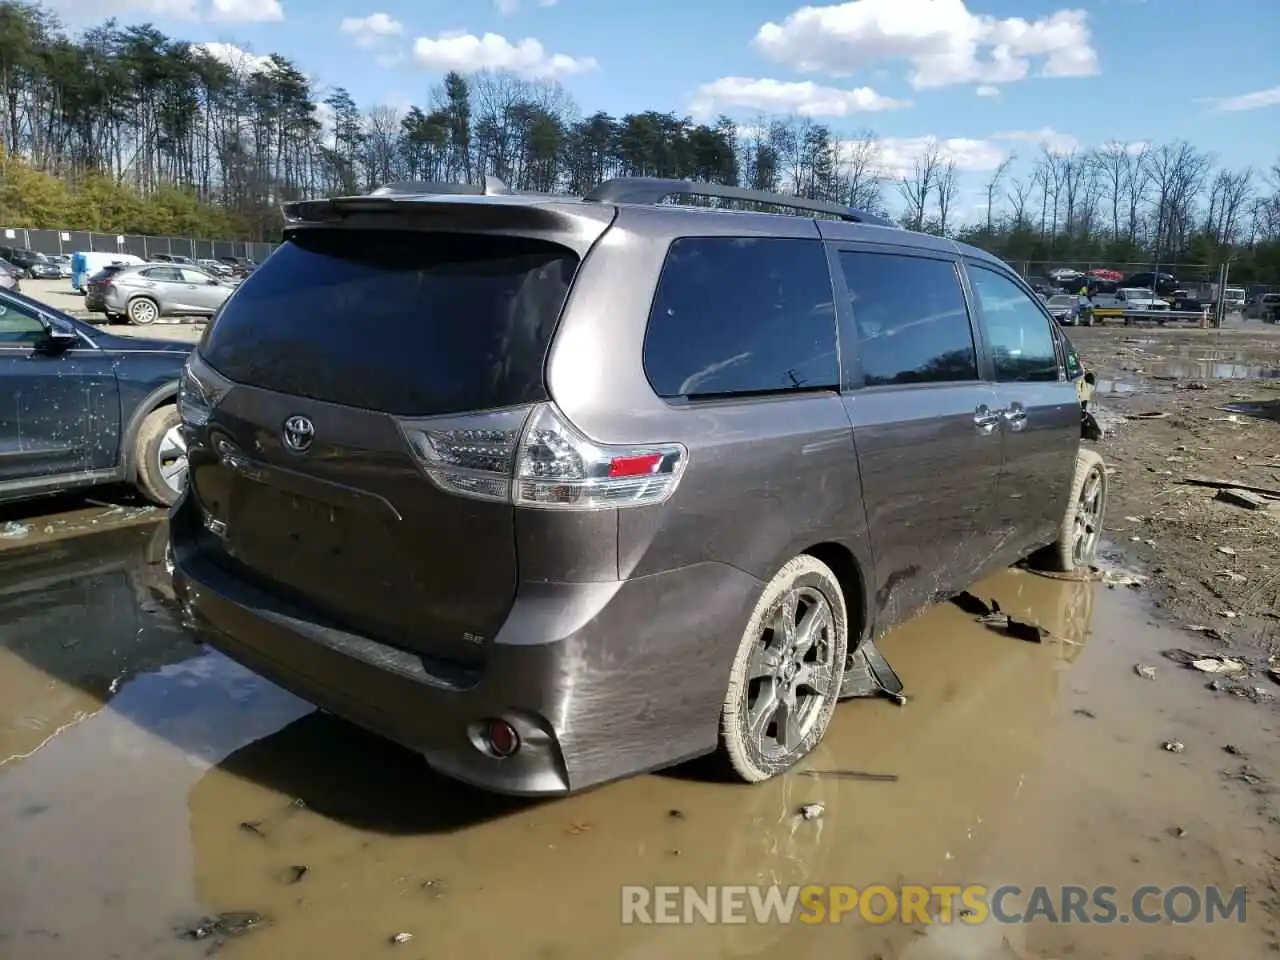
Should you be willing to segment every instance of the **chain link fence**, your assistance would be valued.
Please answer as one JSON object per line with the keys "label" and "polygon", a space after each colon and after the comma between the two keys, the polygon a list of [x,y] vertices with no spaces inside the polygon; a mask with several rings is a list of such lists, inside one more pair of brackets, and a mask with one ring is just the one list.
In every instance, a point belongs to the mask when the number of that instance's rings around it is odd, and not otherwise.
{"label": "chain link fence", "polygon": [[244,257],[260,263],[277,245],[261,242],[108,234],[71,230],[67,231],[21,228],[3,228],[0,234],[0,245],[23,248],[48,255],[69,254],[76,252],[100,252],[130,254],[146,260],[157,254],[179,255],[195,260],[225,257]]}

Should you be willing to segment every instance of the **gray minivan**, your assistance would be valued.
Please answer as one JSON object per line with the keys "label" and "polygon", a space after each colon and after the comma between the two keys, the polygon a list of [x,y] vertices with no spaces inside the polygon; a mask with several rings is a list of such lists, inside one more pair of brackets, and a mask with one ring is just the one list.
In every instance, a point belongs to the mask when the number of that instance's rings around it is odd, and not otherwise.
{"label": "gray minivan", "polygon": [[833,204],[705,184],[637,178],[609,181],[583,199],[512,194],[493,182],[478,188],[403,185],[367,196],[289,204],[285,243],[232,295],[188,362],[179,400],[188,438],[189,487],[170,517],[176,588],[190,619],[211,645],[314,703],[416,750],[443,773],[495,791],[531,795],[569,792],[716,752],[739,780],[760,781],[792,768],[822,739],[838,700],[890,682],[873,640],[920,609],[1029,554],[1065,571],[1090,562],[1098,541],[1108,482],[1100,457],[1083,446],[1079,359],[1041,302],[1007,265],[984,252]]}

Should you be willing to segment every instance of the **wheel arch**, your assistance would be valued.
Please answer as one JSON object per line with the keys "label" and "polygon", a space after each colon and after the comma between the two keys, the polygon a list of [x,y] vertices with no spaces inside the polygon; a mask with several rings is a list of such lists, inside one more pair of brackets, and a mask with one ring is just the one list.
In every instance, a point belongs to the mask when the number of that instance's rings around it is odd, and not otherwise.
{"label": "wheel arch", "polygon": [[867,598],[867,578],[864,566],[855,553],[848,545],[835,541],[824,541],[810,546],[799,552],[813,557],[829,567],[843,590],[848,616],[849,648],[851,652],[860,644],[868,629],[869,609]]}
{"label": "wheel arch", "polygon": [[179,385],[179,381],[175,379],[152,390],[135,407],[126,423],[121,439],[121,459],[125,478],[130,484],[137,481],[137,473],[136,442],[139,430],[146,417],[156,410],[169,405],[176,405]]}

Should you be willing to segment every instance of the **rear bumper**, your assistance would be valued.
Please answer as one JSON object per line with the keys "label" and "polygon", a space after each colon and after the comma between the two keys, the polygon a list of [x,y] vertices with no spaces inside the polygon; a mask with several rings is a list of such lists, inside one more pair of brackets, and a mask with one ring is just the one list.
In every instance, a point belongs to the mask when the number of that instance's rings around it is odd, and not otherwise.
{"label": "rear bumper", "polygon": [[[569,793],[708,753],[716,747],[720,709],[739,635],[764,584],[725,564],[706,563],[635,580],[603,583],[522,585],[506,622],[487,647],[484,671],[476,684],[462,689],[431,673],[422,658],[317,621],[210,562],[197,549],[199,519],[190,497],[182,498],[171,519],[177,596],[196,630],[208,644],[302,698],[422,754],[431,766],[453,778],[496,792],[531,796]],[[475,743],[475,727],[490,716],[503,718],[520,732],[522,747],[514,757],[497,760]]]}

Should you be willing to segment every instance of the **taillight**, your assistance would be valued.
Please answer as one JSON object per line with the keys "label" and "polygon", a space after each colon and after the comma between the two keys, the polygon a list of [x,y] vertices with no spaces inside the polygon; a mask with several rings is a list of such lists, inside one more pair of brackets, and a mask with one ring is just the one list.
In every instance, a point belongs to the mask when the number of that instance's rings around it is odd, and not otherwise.
{"label": "taillight", "polygon": [[687,462],[687,450],[675,443],[636,447],[596,444],[585,437],[549,402],[533,407],[457,417],[403,422],[401,426],[409,446],[425,474],[444,491],[478,499],[495,500],[535,508],[579,510],[658,504],[671,497]]}

